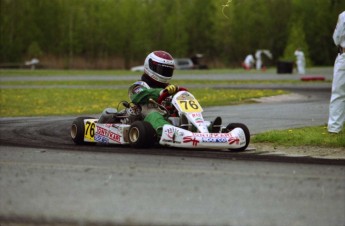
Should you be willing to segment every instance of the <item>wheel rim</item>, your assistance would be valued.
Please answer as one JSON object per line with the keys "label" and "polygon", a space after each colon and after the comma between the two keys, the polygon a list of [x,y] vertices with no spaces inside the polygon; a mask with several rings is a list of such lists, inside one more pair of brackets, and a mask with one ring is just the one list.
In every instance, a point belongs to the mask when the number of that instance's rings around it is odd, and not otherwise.
{"label": "wheel rim", "polygon": [[77,134],[77,127],[74,123],[71,128],[71,136],[74,140],[76,138]]}
{"label": "wheel rim", "polygon": [[138,128],[134,127],[130,130],[129,135],[129,139],[131,143],[135,143],[138,139],[139,137],[139,132]]}

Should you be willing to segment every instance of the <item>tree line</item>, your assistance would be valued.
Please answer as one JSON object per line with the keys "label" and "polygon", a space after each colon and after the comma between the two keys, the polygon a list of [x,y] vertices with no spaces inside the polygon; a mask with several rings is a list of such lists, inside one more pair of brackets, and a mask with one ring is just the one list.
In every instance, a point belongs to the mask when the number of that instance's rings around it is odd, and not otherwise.
{"label": "tree line", "polygon": [[[341,0],[0,0],[1,5],[0,24],[0,63],[20,62],[35,57],[49,63],[51,67],[57,67],[72,68],[77,66],[77,62],[84,62],[82,67],[91,68],[103,67],[95,62],[107,61],[112,62],[116,61],[121,63],[104,66],[111,68],[128,68],[143,61],[146,55],[153,50],[161,49],[169,52],[175,57],[187,57],[197,53],[203,53],[211,65],[222,67],[227,66],[238,66],[247,54],[253,53],[258,49],[269,49],[274,57],[273,63],[278,60],[294,60],[293,51],[299,47],[304,51],[310,64],[317,65],[332,65],[335,57],[336,48],[333,43],[332,36],[339,13],[345,9],[345,1]],[[54,61],[62,62],[62,65],[54,65]]]}

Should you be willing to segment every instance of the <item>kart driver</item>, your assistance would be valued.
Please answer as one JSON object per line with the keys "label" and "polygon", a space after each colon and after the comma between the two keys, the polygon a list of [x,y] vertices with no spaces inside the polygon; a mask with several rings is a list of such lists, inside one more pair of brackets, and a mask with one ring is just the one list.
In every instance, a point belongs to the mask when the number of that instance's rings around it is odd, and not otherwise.
{"label": "kart driver", "polygon": [[[173,58],[168,52],[162,51],[154,51],[147,56],[144,63],[144,73],[139,81],[135,82],[132,86],[130,86],[128,91],[129,97],[133,103],[141,107],[141,113],[145,121],[149,122],[153,127],[159,136],[162,134],[162,129],[165,124],[172,124],[166,120],[156,104],[150,103],[150,98],[157,102],[159,97],[163,92],[167,92],[170,95],[172,95],[179,91],[179,87],[168,83],[173,75],[174,67],[175,67]],[[211,124],[210,132],[219,132],[222,121],[220,117],[217,117]]]}

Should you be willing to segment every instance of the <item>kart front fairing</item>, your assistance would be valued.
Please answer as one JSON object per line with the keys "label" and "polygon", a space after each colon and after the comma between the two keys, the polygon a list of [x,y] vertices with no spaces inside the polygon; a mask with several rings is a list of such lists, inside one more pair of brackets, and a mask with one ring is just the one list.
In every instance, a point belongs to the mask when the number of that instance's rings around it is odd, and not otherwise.
{"label": "kart front fairing", "polygon": [[246,146],[246,138],[244,132],[241,128],[236,128],[231,131],[227,133],[194,133],[187,130],[170,125],[164,125],[162,135],[158,144],[175,147],[192,148],[199,148],[230,149],[237,149]]}
{"label": "kart front fairing", "polygon": [[246,145],[246,137],[244,131],[240,128],[236,128],[228,132],[222,133],[221,130],[217,133],[210,133],[207,127],[211,124],[207,121],[205,121],[202,114],[203,110],[196,98],[192,94],[187,91],[180,91],[175,94],[171,101],[171,102],[177,110],[180,118],[184,116],[191,125],[192,129],[188,130],[171,125],[165,125],[162,131],[162,135],[159,142],[162,145],[177,147],[192,148],[213,148],[218,149],[222,148],[231,149],[235,149],[243,147]]}

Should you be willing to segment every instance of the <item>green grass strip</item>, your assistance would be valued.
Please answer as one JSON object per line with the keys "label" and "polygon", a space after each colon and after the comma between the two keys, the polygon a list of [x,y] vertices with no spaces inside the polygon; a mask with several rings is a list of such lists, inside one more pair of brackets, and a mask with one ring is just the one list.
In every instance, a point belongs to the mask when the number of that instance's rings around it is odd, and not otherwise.
{"label": "green grass strip", "polygon": [[[43,69],[34,70],[26,69],[0,69],[0,77],[3,76],[52,76],[67,75],[76,76],[80,75],[84,76],[91,75],[89,76],[100,75],[115,75],[113,76],[122,75],[141,75],[143,72],[135,72],[128,70],[65,70]],[[175,76],[177,74],[185,75],[184,74],[192,75],[209,74],[237,74],[241,73],[248,74],[254,74],[259,73],[255,70],[247,71],[241,68],[235,69],[221,69],[199,70],[175,70],[174,72]],[[267,73],[275,73],[276,70],[273,68],[266,70]]]}
{"label": "green grass strip", "polygon": [[253,137],[251,141],[254,143],[269,143],[277,146],[281,145],[290,147],[295,146],[301,146],[306,145],[304,146],[327,147],[332,147],[334,148],[341,147],[345,148],[345,130],[338,134],[334,134],[328,133],[326,126],[315,126],[311,127],[307,127],[303,128],[291,129],[279,131],[271,131],[258,134]]}
{"label": "green grass strip", "polygon": [[[129,81],[131,80],[123,80],[103,81],[97,80],[99,81],[75,80],[69,81],[0,81],[0,85],[7,86],[12,86],[16,85],[25,86],[43,86],[66,85],[80,85],[87,86],[106,85],[110,85],[114,86],[119,85],[126,85],[131,86],[129,85],[133,83],[137,80]],[[180,85],[186,87],[189,85],[230,85],[251,84],[296,84],[301,82],[297,80],[174,80],[172,84]]]}
{"label": "green grass strip", "polygon": [[[53,88],[49,89],[0,89],[1,96],[0,103],[0,117],[31,116],[66,115],[94,114],[101,113],[104,108],[109,107],[116,107],[119,102],[123,100],[128,100],[127,89],[60,89]],[[228,105],[249,102],[251,98],[256,98],[283,94],[287,92],[280,90],[236,90],[214,89],[190,89],[203,107]]]}
{"label": "green grass strip", "polygon": [[[109,75],[115,76],[120,75],[136,75],[138,76],[142,74],[142,72],[133,72],[129,70],[88,70],[90,69],[82,70],[77,70],[73,69],[69,70],[43,69],[32,70],[28,69],[0,69],[0,76],[39,76],[63,76],[68,75],[75,76],[82,75],[80,76]],[[246,74],[251,75],[249,74],[268,73],[276,73],[276,67],[269,67],[265,72],[261,71],[253,70],[247,71],[242,68],[230,68],[202,70],[175,70],[174,74],[186,75],[185,74],[191,75],[210,74],[210,75],[215,74]],[[332,69],[331,67],[313,67],[311,68],[307,68],[308,73],[315,73],[319,74],[324,72],[331,73]]]}
{"label": "green grass strip", "polygon": [[138,75],[142,74],[138,72],[133,72],[129,70],[57,70],[41,69],[37,70],[17,69],[0,69],[0,77],[3,76],[67,76],[65,75],[72,76],[85,76],[106,75],[110,75],[114,76],[121,75]]}

